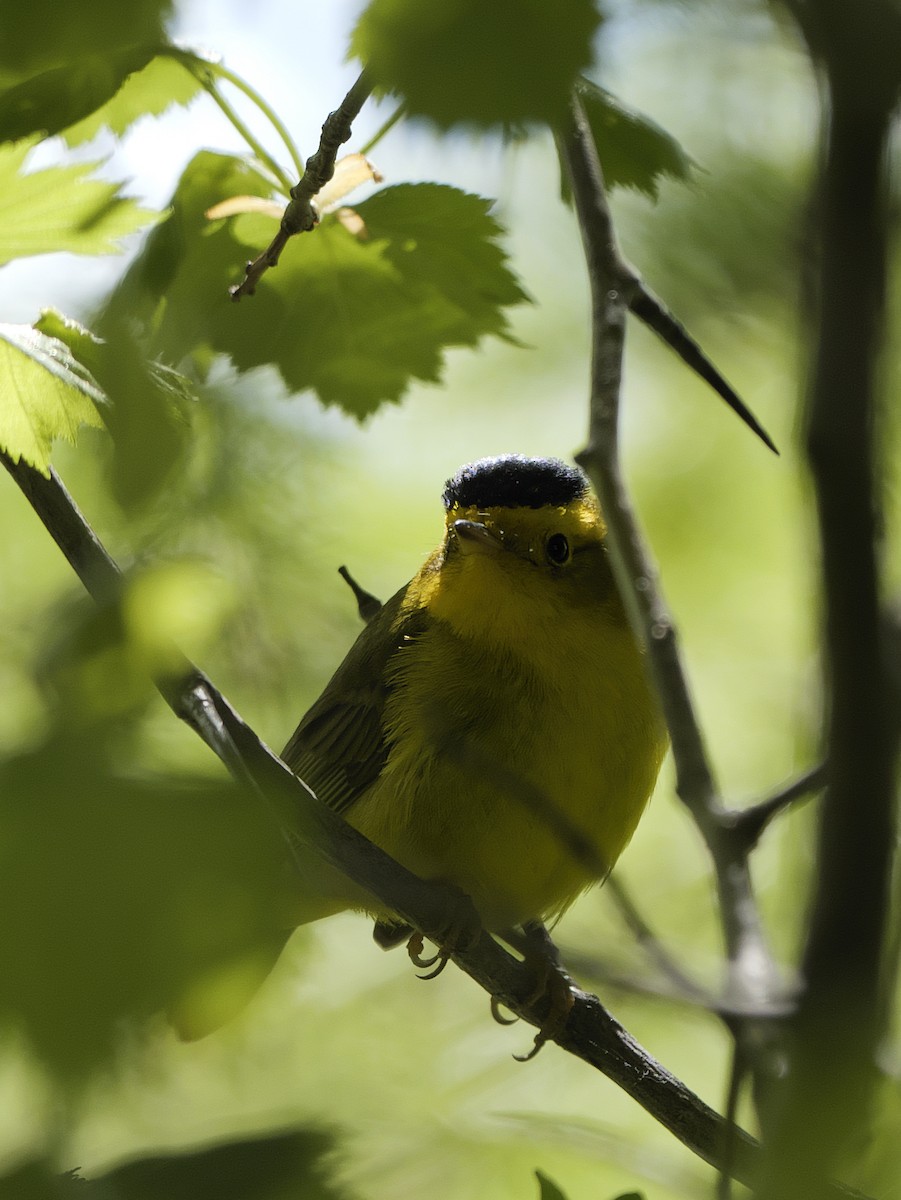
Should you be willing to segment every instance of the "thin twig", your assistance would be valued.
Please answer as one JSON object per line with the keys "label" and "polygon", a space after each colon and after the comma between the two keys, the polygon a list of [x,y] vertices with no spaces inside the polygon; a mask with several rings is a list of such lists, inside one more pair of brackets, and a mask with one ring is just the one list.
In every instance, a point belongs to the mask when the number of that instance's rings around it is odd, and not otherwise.
{"label": "thin twig", "polygon": [[605,887],[636,940],[659,970],[672,984],[674,994],[713,1011],[720,1011],[720,1005],[711,993],[699,986],[681,967],[655,934],[638,909],[626,888],[614,874],[606,882]]}
{"label": "thin twig", "polygon": [[0,460],[29,502],[87,591],[98,604],[105,605],[120,596],[122,579],[119,569],[103,546],[52,468],[47,477],[22,459],[16,461],[0,448]]}
{"label": "thin twig", "polygon": [[675,316],[666,305],[641,280],[630,295],[629,304],[630,311],[640,319],[668,345],[697,375],[711,386],[714,390],[754,433],[775,453],[779,451],[762,425]]}
{"label": "thin twig", "polygon": [[313,230],[320,219],[312,200],[332,177],[339,148],[350,138],[353,123],[372,90],[372,85],[364,69],[338,108],[329,114],[323,124],[319,148],[307,161],[303,177],[291,190],[291,200],[284,212],[279,229],[268,248],[245,267],[245,279],[229,291],[235,302],[245,295],[253,295],[260,278],[269,269],[275,267],[286,244],[294,235]]}
{"label": "thin twig", "polygon": [[375,596],[362,587],[351,574],[346,566],[342,565],[338,569],[338,573],[351,589],[357,602],[359,617],[366,625],[375,617],[382,607],[382,602]]}
{"label": "thin twig", "polygon": [[608,527],[613,566],[633,625],[647,643],[648,655],[672,741],[678,794],[691,812],[708,845],[714,865],[729,964],[727,999],[739,1008],[768,1007],[780,997],[781,982],[766,943],[754,898],[747,858],[722,822],[723,812],[681,662],[675,627],[656,582],[656,572],[644,543],[622,475],[618,445],[618,412],[626,312],[637,292],[636,276],[619,252],[604,188],[602,172],[586,115],[578,97],[573,97],[571,121],[560,138],[560,153],[568,171],[586,256],[592,299],[592,347],[591,414],[588,446],[578,457],[595,484]]}
{"label": "thin twig", "polygon": [[828,765],[821,763],[785,785],[766,798],[743,809],[725,809],[722,816],[723,822],[731,825],[737,837],[746,843],[748,853],[753,849],[772,820],[787,809],[807,800],[826,786]]}
{"label": "thin twig", "polygon": [[732,1192],[732,1159],[735,1147],[734,1133],[738,1130],[737,1117],[741,1088],[748,1069],[745,1052],[740,1039],[736,1039],[733,1045],[725,1109],[725,1127],[723,1153],[717,1181],[717,1200],[731,1200]]}

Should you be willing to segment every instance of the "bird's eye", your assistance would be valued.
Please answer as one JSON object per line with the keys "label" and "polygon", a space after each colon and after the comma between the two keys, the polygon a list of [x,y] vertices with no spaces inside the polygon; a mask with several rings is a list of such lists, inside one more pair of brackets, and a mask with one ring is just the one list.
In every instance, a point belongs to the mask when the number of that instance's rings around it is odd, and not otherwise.
{"label": "bird's eye", "polygon": [[560,533],[557,533],[550,536],[547,540],[545,549],[548,560],[554,565],[563,565],[568,561],[571,555],[569,542],[566,536]]}

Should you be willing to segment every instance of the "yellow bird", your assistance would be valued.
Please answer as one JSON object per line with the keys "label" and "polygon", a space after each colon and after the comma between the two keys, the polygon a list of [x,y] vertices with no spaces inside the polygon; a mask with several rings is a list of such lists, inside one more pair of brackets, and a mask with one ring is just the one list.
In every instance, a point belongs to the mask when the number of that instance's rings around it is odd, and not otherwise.
{"label": "yellow bird", "polygon": [[[376,612],[289,741],[281,757],[325,803],[419,877],[452,882],[471,897],[487,929],[500,934],[558,917],[584,889],[604,878],[630,840],[652,790],[668,743],[638,644],[630,629],[612,573],[599,506],[582,472],[560,461],[508,455],[467,464],[445,485],[445,536],[412,580]],[[323,866],[292,915],[299,924],[348,907],[362,908],[377,917],[376,936],[383,945],[394,944],[408,930],[343,877]]]}

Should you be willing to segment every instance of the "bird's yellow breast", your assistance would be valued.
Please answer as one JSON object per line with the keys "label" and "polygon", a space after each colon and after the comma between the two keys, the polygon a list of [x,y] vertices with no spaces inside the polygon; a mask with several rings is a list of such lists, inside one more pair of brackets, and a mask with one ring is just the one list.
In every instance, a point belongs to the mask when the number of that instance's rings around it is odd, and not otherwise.
{"label": "bird's yellow breast", "polygon": [[348,812],[349,821],[421,877],[450,880],[470,895],[488,927],[497,930],[559,914],[586,886],[606,875],[630,838],[653,787],[665,748],[665,738],[638,648],[615,595],[601,590],[574,603],[564,590],[553,591],[525,555],[512,560],[480,555],[452,565],[438,557],[426,565],[407,590],[406,608],[426,606],[431,619],[427,629],[396,652],[383,724],[391,749],[381,776]]}

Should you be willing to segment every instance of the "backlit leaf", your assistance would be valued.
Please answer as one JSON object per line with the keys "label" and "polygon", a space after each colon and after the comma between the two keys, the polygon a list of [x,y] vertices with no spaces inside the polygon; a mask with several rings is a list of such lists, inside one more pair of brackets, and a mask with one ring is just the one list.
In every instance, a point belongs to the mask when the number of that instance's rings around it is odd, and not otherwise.
{"label": "backlit leaf", "polygon": [[138,46],[110,55],[89,54],[73,61],[30,77],[0,93],[0,141],[13,141],[34,135],[53,135],[94,113],[114,97],[128,76],[146,66],[154,53],[151,49]]}
{"label": "backlit leaf", "polygon": [[120,240],[156,219],[156,214],[121,196],[121,185],[92,179],[91,175],[99,163],[81,163],[24,173],[22,169],[31,144],[0,147],[0,265],[19,257],[62,251],[81,254],[108,254],[121,252]]}
{"label": "backlit leaf", "polygon": [[[582,77],[578,82],[576,89],[583,103],[597,148],[607,186],[611,188],[621,186],[634,188],[656,199],[660,177],[667,176],[680,180],[687,180],[696,164],[674,137],[648,117],[626,106],[615,96]],[[569,195],[564,176],[564,195]]]}
{"label": "backlit leaf", "polygon": [[227,196],[269,193],[264,180],[235,159],[204,152],[189,165],[173,201],[171,217],[156,229],[114,299],[144,313],[154,353],[173,364],[202,347],[229,355],[241,371],[272,363],[292,390],[314,389],[326,404],[336,404],[358,417],[366,416],[386,401],[398,400],[413,379],[439,381],[448,346],[475,346],[484,335],[509,336],[505,308],[528,299],[510,270],[498,241],[502,230],[490,214],[488,201],[442,185],[404,185],[388,188],[355,207],[364,231],[356,237],[335,217],[326,217],[315,231],[289,242],[277,267],[264,277],[254,297],[236,305],[228,300],[227,288],[241,279],[245,262],[270,242],[278,223],[264,215],[247,213],[228,221],[207,222],[203,214]]}
{"label": "backlit leaf", "polygon": [[379,88],[403,95],[411,114],[424,116],[444,129],[461,122],[482,127],[501,124],[516,126],[529,122],[556,122],[565,114],[568,95],[576,76],[592,62],[592,41],[601,19],[592,0],[490,0],[444,0],[440,3],[423,3],[419,0],[370,0],[352,35],[351,52],[366,65]]}
{"label": "backlit leaf", "polygon": [[114,134],[120,137],[135,122],[146,116],[159,116],[172,106],[189,104],[202,89],[196,77],[169,54],[158,54],[149,61],[145,67],[128,76],[109,101],[75,125],[65,128],[63,136],[71,146],[91,139],[105,126]]}
{"label": "backlit leaf", "polygon": [[53,441],[60,437],[74,443],[78,427],[84,424],[98,426],[102,424],[98,408],[105,398],[96,383],[63,342],[25,325],[2,324],[0,328],[0,446],[16,461],[23,459],[45,474],[49,471],[50,452]]}
{"label": "backlit leaf", "polygon": [[104,420],[114,440],[116,452],[112,464],[112,485],[118,500],[125,505],[142,502],[156,494],[183,458],[189,430],[188,415],[195,396],[187,378],[167,366],[147,359],[125,322],[108,313],[103,340],[52,310],[44,310],[36,326],[41,331],[60,339],[102,388],[109,402],[103,411]]}

